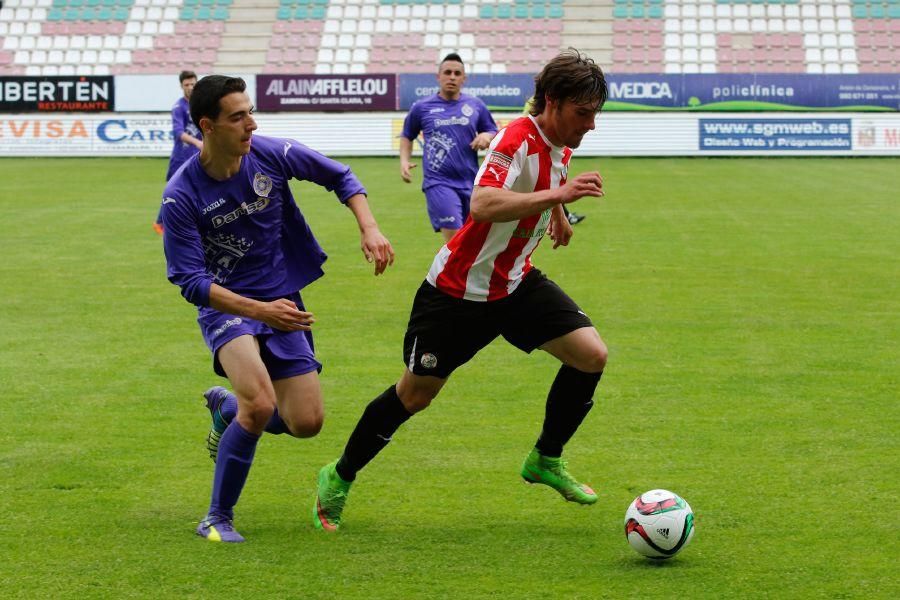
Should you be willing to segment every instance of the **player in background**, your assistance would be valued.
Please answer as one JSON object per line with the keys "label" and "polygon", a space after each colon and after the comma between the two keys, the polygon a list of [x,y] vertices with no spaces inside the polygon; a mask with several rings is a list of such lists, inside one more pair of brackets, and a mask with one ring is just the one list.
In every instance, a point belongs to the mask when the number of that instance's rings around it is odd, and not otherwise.
{"label": "player in background", "polygon": [[294,140],[252,135],[257,128],[243,79],[214,75],[199,80],[191,98],[191,115],[203,132],[205,142],[200,154],[190,158],[167,184],[162,201],[163,240],[169,280],[180,287],[183,297],[198,307],[198,322],[204,339],[212,353],[215,373],[227,377],[235,394],[217,386],[204,393],[213,423],[208,445],[215,464],[210,506],[196,533],[212,541],[240,542],[244,539],[233,527],[233,512],[250,469],[258,441],[263,431],[300,437],[315,437],[323,423],[323,404],[318,373],[322,366],[314,356],[312,330],[314,315],[304,307],[299,290],[321,276],[325,254],[312,233],[289,190],[289,179],[308,180],[330,190],[353,214],[359,227],[362,251],[378,276],[393,262],[394,253],[370,212],[364,187],[347,166],[330,159]]}
{"label": "player in background", "polygon": [[403,348],[404,371],[397,385],[392,385],[366,407],[339,460],[320,469],[313,521],[319,529],[336,530],[340,524],[348,492],[359,471],[383,449],[400,426],[414,414],[428,407],[454,370],[465,363],[499,335],[524,352],[542,349],[562,362],[548,393],[543,428],[520,471],[526,482],[548,485],[569,501],[591,505],[598,499],[594,491],[571,476],[561,458],[563,448],[588,414],[607,359],[607,348],[586,314],[555,284],[531,264],[531,255],[548,231],[554,248],[567,245],[573,233],[562,206],[585,197],[603,196],[601,174],[591,171],[567,180],[569,160],[585,134],[595,128],[595,118],[608,96],[604,74],[592,60],[571,49],[551,60],[535,78],[535,102],[530,115],[517,119],[497,134],[476,176],[470,218],[461,230],[438,252],[414,299]]}
{"label": "player in background", "polygon": [[478,151],[487,148],[498,129],[486,105],[479,99],[461,92],[466,78],[464,64],[458,54],[450,53],[444,57],[439,66],[437,77],[439,88],[438,93],[414,103],[406,117],[400,139],[400,171],[402,179],[407,183],[412,182],[411,171],[417,165],[410,162],[414,141],[422,131],[424,137],[422,189],[425,195],[428,213],[434,232],[440,231],[446,242],[462,227],[468,215],[473,181],[478,169]]}
{"label": "player in background", "polygon": [[[176,101],[171,110],[173,138],[173,147],[166,176],[166,181],[170,180],[179,167],[189,158],[202,150],[202,135],[199,128],[191,119],[189,103],[192,91],[197,82],[197,76],[193,71],[183,70],[179,75],[179,80],[183,96]],[[160,236],[163,231],[160,211],[152,227]]]}

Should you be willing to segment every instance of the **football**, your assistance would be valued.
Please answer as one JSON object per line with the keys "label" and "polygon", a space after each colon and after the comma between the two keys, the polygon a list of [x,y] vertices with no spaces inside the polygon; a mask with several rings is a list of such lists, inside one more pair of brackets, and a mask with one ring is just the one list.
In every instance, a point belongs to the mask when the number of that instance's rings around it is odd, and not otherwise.
{"label": "football", "polygon": [[667,559],[675,555],[689,543],[694,533],[694,517],[690,506],[684,499],[667,490],[655,489],[644,493],[634,499],[625,513],[625,533],[630,546],[641,555],[655,559]]}

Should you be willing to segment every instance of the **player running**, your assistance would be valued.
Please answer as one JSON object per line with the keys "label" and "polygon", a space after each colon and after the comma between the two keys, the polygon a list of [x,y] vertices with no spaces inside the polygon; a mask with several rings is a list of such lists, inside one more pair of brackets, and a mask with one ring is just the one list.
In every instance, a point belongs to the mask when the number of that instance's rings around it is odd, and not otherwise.
{"label": "player running", "polygon": [[459,55],[451,52],[441,61],[437,75],[439,92],[414,103],[406,117],[400,139],[400,155],[401,177],[407,184],[411,182],[411,171],[416,165],[410,162],[413,142],[421,132],[424,136],[422,189],[425,195],[428,213],[434,232],[440,231],[446,242],[462,227],[469,213],[472,184],[478,169],[477,151],[487,148],[497,131],[497,126],[488,109],[480,99],[461,93],[466,78],[464,65]]}
{"label": "player running", "polygon": [[368,207],[365,189],[347,166],[327,158],[296,141],[253,135],[256,125],[243,79],[214,75],[199,80],[189,101],[192,118],[203,131],[204,143],[201,153],[191,158],[166,186],[163,201],[164,246],[169,280],[180,287],[183,296],[198,307],[201,332],[213,355],[213,371],[228,379],[236,394],[216,386],[205,393],[213,421],[208,446],[216,462],[209,510],[195,531],[202,537],[219,542],[241,542],[245,540],[233,527],[233,512],[249,472],[259,438],[264,431],[302,437],[316,436],[323,423],[323,404],[311,330],[315,317],[305,309],[298,291],[322,275],[321,267],[326,257],[307,224],[289,189],[289,179],[309,180],[328,189],[352,211],[361,232],[361,248],[379,276],[393,260],[393,249],[381,233]]}
{"label": "player running", "polygon": [[338,529],[349,490],[359,471],[387,445],[396,430],[411,416],[429,406],[451,374],[499,335],[526,353],[538,348],[553,355],[562,363],[547,397],[545,420],[535,446],[525,460],[520,473],[526,482],[548,485],[569,501],[593,505],[598,496],[568,472],[561,451],[593,406],[593,396],[607,361],[607,348],[585,313],[553,282],[531,265],[531,255],[547,232],[555,247],[568,244],[573,232],[562,206],[584,197],[603,196],[602,181],[598,172],[583,173],[567,181],[567,172],[572,151],[595,126],[595,119],[608,95],[602,70],[590,59],[571,49],[555,57],[535,79],[535,102],[529,116],[518,119],[497,134],[476,177],[471,214],[463,227],[438,253],[415,297],[404,341],[405,370],[401,378],[367,406],[348,441],[340,459],[320,469],[313,521],[319,529]]}

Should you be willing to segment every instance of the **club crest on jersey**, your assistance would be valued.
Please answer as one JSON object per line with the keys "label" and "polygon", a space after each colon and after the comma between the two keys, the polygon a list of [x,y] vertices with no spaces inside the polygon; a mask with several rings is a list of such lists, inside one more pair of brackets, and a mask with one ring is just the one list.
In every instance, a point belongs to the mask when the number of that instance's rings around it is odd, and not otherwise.
{"label": "club crest on jersey", "polygon": [[268,176],[261,173],[255,173],[253,181],[253,187],[254,191],[258,196],[267,197],[273,186],[272,180]]}
{"label": "club crest on jersey", "polygon": [[461,109],[462,114],[466,116],[467,117],[469,117],[473,115],[474,111],[470,105],[466,104],[464,104]]}
{"label": "club crest on jersey", "polygon": [[437,357],[430,353],[424,353],[420,359],[420,363],[423,368],[428,369],[432,369],[436,367],[437,363]]}

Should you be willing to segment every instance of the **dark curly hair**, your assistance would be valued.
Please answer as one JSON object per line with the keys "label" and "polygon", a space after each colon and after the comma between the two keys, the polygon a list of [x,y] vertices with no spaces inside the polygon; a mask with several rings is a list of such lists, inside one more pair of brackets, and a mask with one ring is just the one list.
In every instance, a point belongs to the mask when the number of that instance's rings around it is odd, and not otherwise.
{"label": "dark curly hair", "polygon": [[599,102],[597,109],[599,111],[607,99],[608,91],[604,75],[600,67],[590,58],[573,48],[570,48],[549,61],[535,78],[535,87],[534,100],[529,112],[534,117],[545,111],[547,97],[559,102],[571,101],[580,104],[592,102]]}

